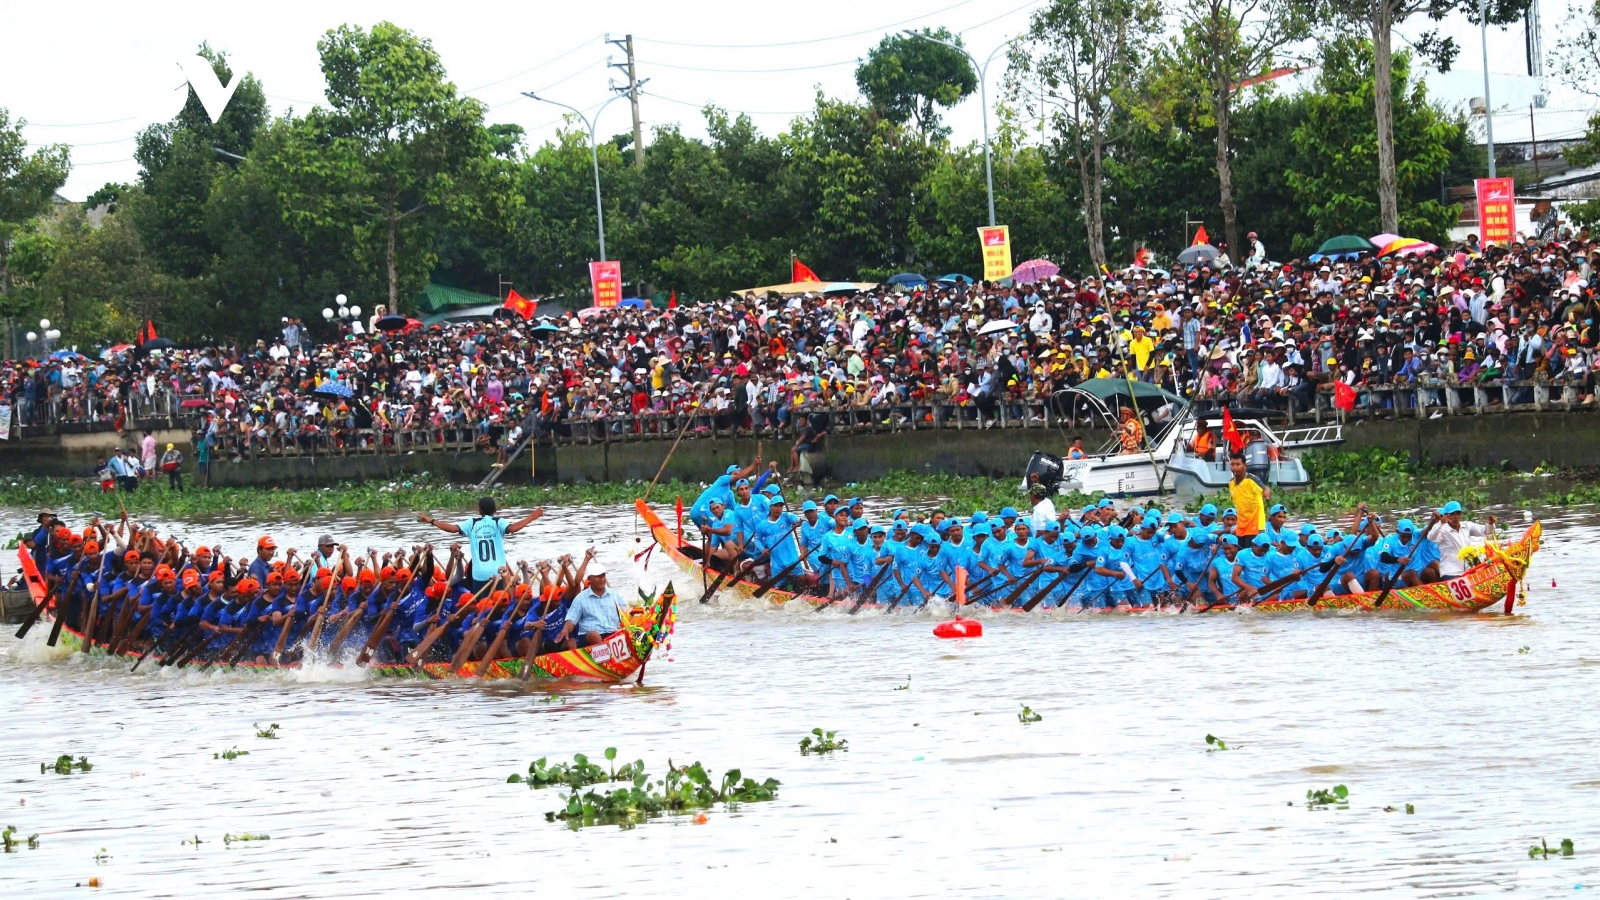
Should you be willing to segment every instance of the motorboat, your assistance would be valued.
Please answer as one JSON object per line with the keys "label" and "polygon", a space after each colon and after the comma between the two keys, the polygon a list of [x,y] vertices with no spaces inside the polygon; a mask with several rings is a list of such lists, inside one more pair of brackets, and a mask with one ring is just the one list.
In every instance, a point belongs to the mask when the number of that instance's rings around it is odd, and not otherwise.
{"label": "motorboat", "polygon": [[1231,456],[1244,456],[1248,472],[1275,489],[1293,490],[1307,488],[1312,481],[1300,457],[1306,450],[1342,444],[1342,425],[1330,424],[1279,430],[1270,423],[1286,415],[1273,409],[1227,408],[1227,413],[1243,442],[1237,452],[1223,436],[1224,409],[1196,411],[1178,396],[1162,392],[1150,396],[1163,402],[1149,414],[1141,413],[1149,436],[1152,427],[1156,431],[1142,452],[1124,452],[1115,434],[1116,418],[1103,398],[1087,393],[1085,406],[1104,417],[1114,434],[1106,445],[1079,458],[1066,458],[1040,451],[1030,460],[1023,487],[1036,480],[1063,494],[1077,492],[1127,498],[1173,494],[1184,498],[1223,491],[1231,479]]}

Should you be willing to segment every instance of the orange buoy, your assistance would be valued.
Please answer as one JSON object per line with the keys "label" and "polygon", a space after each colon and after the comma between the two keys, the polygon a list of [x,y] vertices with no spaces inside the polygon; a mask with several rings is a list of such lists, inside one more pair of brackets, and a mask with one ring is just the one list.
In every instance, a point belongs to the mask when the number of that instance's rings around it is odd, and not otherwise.
{"label": "orange buoy", "polygon": [[983,633],[982,622],[957,616],[954,620],[939,623],[932,629],[935,636],[943,639],[981,637]]}

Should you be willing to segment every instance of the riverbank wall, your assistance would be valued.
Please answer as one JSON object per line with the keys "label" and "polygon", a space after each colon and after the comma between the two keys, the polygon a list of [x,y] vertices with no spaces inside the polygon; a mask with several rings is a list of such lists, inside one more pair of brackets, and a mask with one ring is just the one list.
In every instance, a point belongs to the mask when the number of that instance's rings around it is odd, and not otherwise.
{"label": "riverbank wall", "polygon": [[[1344,426],[1345,449],[1381,448],[1409,453],[1415,460],[1441,464],[1530,470],[1540,465],[1573,468],[1600,465],[1600,415],[1580,411],[1366,421]],[[1070,436],[1063,430],[997,427],[835,435],[829,438],[820,473],[826,480],[846,483],[900,472],[1019,477],[1034,450],[1063,454]],[[425,473],[457,483],[475,483],[489,473],[495,457],[467,450],[221,459],[212,464],[213,486],[322,487],[348,482],[404,480]],[[536,455],[522,454],[502,478],[509,483],[561,481],[571,483],[653,479],[672,446],[672,441],[650,440],[539,447]],[[0,472],[27,476],[91,477],[98,458],[109,456],[116,446],[135,447],[135,438],[106,431],[31,436],[0,443]],[[663,477],[708,482],[733,463],[748,463],[758,449],[756,438],[686,438],[674,453]],[[188,430],[156,430],[158,448],[173,442],[185,455],[185,478],[195,478],[194,455]],[[764,441],[764,456],[787,466],[790,442]],[[1093,448],[1108,439],[1104,431],[1071,431]]]}

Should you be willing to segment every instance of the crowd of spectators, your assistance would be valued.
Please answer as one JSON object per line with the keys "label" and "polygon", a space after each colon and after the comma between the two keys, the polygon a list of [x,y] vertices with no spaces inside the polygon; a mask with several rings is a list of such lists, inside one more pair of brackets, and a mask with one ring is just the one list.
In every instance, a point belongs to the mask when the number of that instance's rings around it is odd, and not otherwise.
{"label": "crowd of spectators", "polygon": [[1362,390],[1377,385],[1477,385],[1532,381],[1573,386],[1582,403],[1593,403],[1598,246],[1585,232],[1480,251],[1475,241],[1419,255],[1271,262],[1256,239],[1244,266],[1214,263],[1173,269],[1132,268],[1100,277],[1059,277],[1023,285],[960,282],[854,294],[742,295],[660,309],[616,308],[526,320],[516,317],[384,331],[375,320],[345,324],[338,338],[316,343],[298,320],[285,320],[283,333],[250,344],[14,361],[5,365],[3,391],[21,425],[99,420],[130,428],[139,416],[176,414],[222,453],[265,448],[392,445],[404,434],[435,440],[468,432],[485,450],[503,453],[531,431],[635,433],[652,429],[651,414],[695,412],[692,427],[798,431],[811,427],[805,410],[848,408],[865,422],[908,416],[990,422],[1001,406],[1017,417],[1034,415],[1063,389],[1091,378],[1129,375],[1199,402],[1310,407],[1315,393],[1342,381],[1365,403],[1394,403],[1392,395]]}

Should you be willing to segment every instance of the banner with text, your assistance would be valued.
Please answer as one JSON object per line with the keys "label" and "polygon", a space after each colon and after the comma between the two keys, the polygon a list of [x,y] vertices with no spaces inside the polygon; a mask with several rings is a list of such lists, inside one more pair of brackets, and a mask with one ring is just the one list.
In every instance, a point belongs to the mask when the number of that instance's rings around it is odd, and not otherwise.
{"label": "banner with text", "polygon": [[1476,193],[1481,245],[1493,244],[1508,246],[1513,239],[1515,227],[1514,192],[1513,178],[1481,178],[1476,180]]}
{"label": "banner with text", "polygon": [[589,263],[593,292],[594,306],[602,308],[616,307],[620,303],[622,288],[620,266],[620,261],[593,261]]}
{"label": "banner with text", "polygon": [[983,262],[983,280],[994,281],[1009,277],[1012,273],[1013,269],[1008,226],[990,226],[978,228]]}

